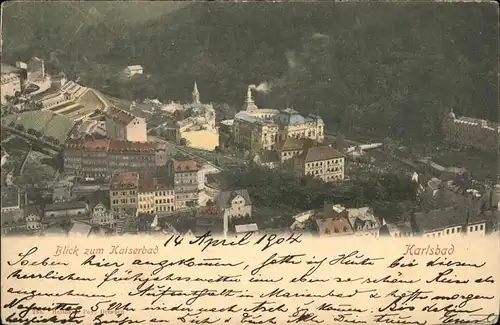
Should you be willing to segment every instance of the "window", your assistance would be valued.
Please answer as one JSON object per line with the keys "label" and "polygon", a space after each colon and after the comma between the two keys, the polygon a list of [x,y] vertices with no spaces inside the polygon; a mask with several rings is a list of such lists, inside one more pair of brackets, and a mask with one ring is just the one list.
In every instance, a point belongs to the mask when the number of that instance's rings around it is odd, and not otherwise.
{"label": "window", "polygon": [[484,226],[482,223],[479,228],[481,230],[483,230]]}
{"label": "window", "polygon": [[449,234],[449,229],[446,229],[446,234]]}
{"label": "window", "polygon": [[473,228],[476,228],[473,230],[478,231],[478,225],[477,225]]}
{"label": "window", "polygon": [[454,228],[450,231],[453,233],[455,233],[455,228]]}

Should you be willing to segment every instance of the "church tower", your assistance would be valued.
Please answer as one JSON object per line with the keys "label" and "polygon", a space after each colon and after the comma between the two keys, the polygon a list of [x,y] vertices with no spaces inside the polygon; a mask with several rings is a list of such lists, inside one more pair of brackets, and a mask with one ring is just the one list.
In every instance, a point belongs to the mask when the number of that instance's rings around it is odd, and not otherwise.
{"label": "church tower", "polygon": [[245,102],[245,103],[243,106],[243,110],[250,111],[258,110],[258,108],[255,103],[252,97],[251,86],[249,86],[247,90],[247,96]]}
{"label": "church tower", "polygon": [[196,81],[195,80],[192,94],[192,98],[193,104],[200,104],[200,96],[197,85]]}

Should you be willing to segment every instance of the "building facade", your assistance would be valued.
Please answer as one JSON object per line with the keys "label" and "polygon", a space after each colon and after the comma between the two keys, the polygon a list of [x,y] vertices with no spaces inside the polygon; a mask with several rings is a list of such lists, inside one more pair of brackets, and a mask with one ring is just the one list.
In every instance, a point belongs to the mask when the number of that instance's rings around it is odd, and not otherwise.
{"label": "building facade", "polygon": [[500,125],[489,121],[467,117],[456,117],[452,109],[449,114],[447,114],[443,122],[443,130],[446,141],[451,144],[466,147],[474,148],[486,151],[496,152],[498,148],[498,144],[500,140]]}
{"label": "building facade", "polygon": [[123,172],[113,175],[110,184],[110,206],[113,213],[118,214],[123,214],[137,210],[138,193],[139,183],[139,173],[135,172]]}
{"label": "building facade", "polygon": [[269,109],[259,109],[252,99],[251,89],[248,87],[246,102],[241,111],[235,115],[233,125],[234,142],[239,147],[253,151],[257,151],[274,149],[277,143],[284,141],[289,138],[305,138],[314,139],[319,142],[323,142],[324,138],[324,122],[320,117],[315,115],[303,116],[293,109],[288,108],[283,110]]}
{"label": "building facade", "polygon": [[173,183],[166,177],[158,178],[160,177],[151,177],[142,177],[139,182],[137,210],[139,213],[158,214],[163,214],[175,211],[175,193]]}
{"label": "building facade", "polygon": [[135,116],[129,112],[113,106],[110,106],[106,112],[106,120],[105,122],[107,135],[109,139],[118,140],[123,140],[135,142],[147,142],[147,126],[146,121],[142,118]]}
{"label": "building facade", "polygon": [[112,210],[107,207],[103,202],[99,202],[92,207],[91,215],[91,219],[90,221],[92,224],[110,228],[110,229],[114,229],[118,222],[119,218],[119,214],[114,214]]}
{"label": "building facade", "polygon": [[223,218],[231,219],[241,217],[252,217],[252,203],[249,195],[247,189],[239,189],[241,190],[225,191],[220,193],[217,199],[216,204],[217,207],[222,213]]}
{"label": "building facade", "polygon": [[167,164],[167,175],[174,180],[175,198],[175,202],[176,210],[199,205],[202,193],[205,190],[204,173],[196,161],[192,160],[186,160],[182,161],[180,160],[170,159]]}
{"label": "building facade", "polygon": [[105,179],[116,173],[128,171],[151,170],[166,164],[166,145],[160,143],[146,142],[135,142],[115,140],[71,140],[66,143],[63,153],[64,165],[65,174],[66,173],[82,177],[87,177],[99,179]]}
{"label": "building facade", "polygon": [[55,220],[77,218],[88,218],[89,214],[89,205],[85,202],[61,202],[59,203],[49,204],[45,206],[44,211],[44,222],[46,221]]}
{"label": "building facade", "polygon": [[302,154],[294,158],[294,169],[297,174],[303,176],[311,176],[317,179],[319,179],[325,182],[331,182],[343,180],[344,176],[345,158],[343,154],[329,146],[314,146],[304,150]]}

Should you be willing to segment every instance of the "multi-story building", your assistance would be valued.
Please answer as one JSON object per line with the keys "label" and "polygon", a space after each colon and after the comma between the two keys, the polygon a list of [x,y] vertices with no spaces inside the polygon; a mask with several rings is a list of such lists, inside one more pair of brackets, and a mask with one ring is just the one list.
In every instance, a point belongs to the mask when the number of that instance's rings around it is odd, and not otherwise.
{"label": "multi-story building", "polygon": [[302,154],[294,158],[294,169],[296,173],[302,176],[306,176],[308,175],[326,182],[330,182],[342,180],[344,179],[344,170],[345,158],[343,154],[329,146],[313,146],[304,150]]}
{"label": "multi-story building", "polygon": [[44,61],[41,59],[37,57],[33,57],[28,61],[27,66],[27,78],[28,82],[31,82],[36,83],[46,78],[45,71]]}
{"label": "multi-story building", "polygon": [[446,116],[443,122],[443,129],[446,141],[452,144],[461,146],[474,148],[487,151],[495,152],[497,151],[500,139],[500,125],[489,121],[467,117],[456,117],[452,109]]}
{"label": "multi-story building", "polygon": [[282,164],[284,164],[288,161],[289,162],[293,162],[295,157],[302,155],[303,153],[316,144],[315,140],[309,139],[303,139],[289,138],[282,142],[277,145],[277,150],[279,154],[280,158]]}
{"label": "multi-story building", "polygon": [[122,172],[114,175],[113,176],[110,183],[110,205],[112,212],[116,214],[120,213],[122,214],[137,210],[138,193],[139,183],[139,172]]}
{"label": "multi-story building", "polygon": [[426,237],[456,236],[464,234],[467,221],[467,209],[456,206],[452,207],[420,212],[415,213],[412,222],[413,223],[412,227],[415,231],[416,234]]}
{"label": "multi-story building", "polygon": [[320,117],[315,115],[303,116],[293,109],[288,108],[283,110],[269,109],[259,109],[252,99],[251,88],[248,88],[246,102],[241,111],[234,116],[233,131],[235,144],[243,148],[255,151],[274,149],[277,143],[284,141],[289,138],[305,138],[314,139],[319,142],[323,142],[324,138],[324,122]]}
{"label": "multi-story building", "polygon": [[147,125],[144,119],[136,116],[127,111],[111,106],[106,112],[106,130],[108,138],[116,140],[124,140],[136,142],[147,142]]}
{"label": "multi-story building", "polygon": [[139,182],[138,195],[137,210],[139,213],[158,214],[173,212],[175,209],[175,193],[173,184],[170,179],[163,177],[156,177],[146,176],[140,178]]}
{"label": "multi-story building", "polygon": [[12,97],[20,93],[21,89],[21,81],[19,77],[15,74],[13,73],[9,73],[7,74],[2,74],[1,77],[1,100],[0,102],[2,103],[6,102],[9,97]]}
{"label": "multi-story building", "polygon": [[107,178],[114,174],[127,171],[152,170],[159,166],[166,165],[166,145],[161,143],[151,142],[137,142],[114,140],[71,140],[66,143],[63,154],[64,162],[64,169],[66,173],[82,177],[87,177],[103,179]]}
{"label": "multi-story building", "polygon": [[205,186],[205,178],[203,170],[199,167],[197,162],[193,160],[186,160],[184,161],[172,159],[167,162],[167,175],[174,180],[175,198],[175,203],[176,209],[181,209],[186,207],[195,206],[200,203],[202,192],[204,192]]}

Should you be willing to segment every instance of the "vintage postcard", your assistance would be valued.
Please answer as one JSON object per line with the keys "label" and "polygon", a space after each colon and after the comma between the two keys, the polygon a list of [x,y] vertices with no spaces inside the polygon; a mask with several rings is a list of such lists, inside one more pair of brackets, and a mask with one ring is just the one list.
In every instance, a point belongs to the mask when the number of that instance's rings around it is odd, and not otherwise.
{"label": "vintage postcard", "polygon": [[499,7],[493,2],[255,2],[10,1],[1,6],[1,324],[340,324],[495,324],[500,313],[500,230]]}

